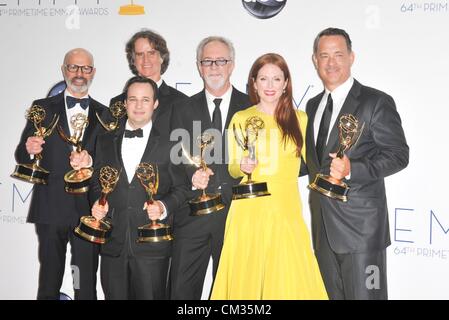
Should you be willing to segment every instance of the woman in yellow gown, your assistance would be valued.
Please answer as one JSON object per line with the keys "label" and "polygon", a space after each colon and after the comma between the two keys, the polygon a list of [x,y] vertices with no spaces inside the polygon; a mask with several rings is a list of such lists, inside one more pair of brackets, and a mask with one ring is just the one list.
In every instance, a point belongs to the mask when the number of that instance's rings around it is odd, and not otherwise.
{"label": "woman in yellow gown", "polygon": [[[328,299],[316,259],[312,250],[308,229],[302,217],[302,206],[297,181],[301,159],[305,159],[305,135],[307,116],[303,111],[295,111],[292,102],[292,88],[290,74],[285,60],[279,55],[270,53],[259,57],[252,66],[248,81],[250,98],[255,105],[234,115],[228,130],[229,156],[229,172],[235,179],[251,172],[253,180],[267,183],[271,195],[248,199],[233,200],[227,217],[224,243],[217,273],[212,291],[211,299],[252,299]],[[232,129],[234,125],[240,133],[240,125],[244,129],[246,120],[255,115],[264,121],[264,129],[260,130],[256,142],[256,160],[252,160],[237,144]]]}

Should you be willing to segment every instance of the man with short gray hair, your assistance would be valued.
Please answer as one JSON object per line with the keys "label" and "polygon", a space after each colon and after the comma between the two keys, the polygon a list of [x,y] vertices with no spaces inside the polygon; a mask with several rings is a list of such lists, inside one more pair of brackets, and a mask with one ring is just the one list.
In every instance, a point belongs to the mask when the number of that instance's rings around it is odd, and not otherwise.
{"label": "man with short gray hair", "polygon": [[202,133],[207,130],[214,129],[221,141],[215,141],[214,154],[220,154],[219,161],[209,164],[207,170],[186,167],[193,189],[190,199],[200,196],[200,189],[205,189],[209,193],[220,193],[225,207],[221,210],[200,216],[194,216],[187,214],[177,214],[174,219],[174,239],[171,272],[171,299],[200,300],[208,264],[211,256],[213,260],[213,278],[216,274],[223,243],[224,231],[227,214],[232,197],[232,186],[238,184],[238,180],[232,178],[229,173],[225,159],[224,136],[230,120],[235,113],[250,106],[249,97],[236,89],[231,85],[230,78],[234,68],[235,58],[233,45],[230,41],[222,37],[213,36],[203,39],[198,46],[197,53],[197,66],[204,83],[204,89],[191,97],[174,105],[171,125],[173,129],[181,128],[189,132],[189,145],[196,143],[196,129],[195,125],[200,123]]}

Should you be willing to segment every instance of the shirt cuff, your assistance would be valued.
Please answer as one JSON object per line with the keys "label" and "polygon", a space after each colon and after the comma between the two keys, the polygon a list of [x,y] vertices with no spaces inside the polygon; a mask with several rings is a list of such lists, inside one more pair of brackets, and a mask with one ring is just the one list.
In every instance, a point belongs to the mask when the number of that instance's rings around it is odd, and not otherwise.
{"label": "shirt cuff", "polygon": [[192,186],[192,188],[191,188],[193,191],[198,190],[196,189],[198,188],[194,187],[193,182],[193,175],[191,180]]}
{"label": "shirt cuff", "polygon": [[89,162],[87,166],[89,168],[93,166],[93,160],[91,156],[89,154]]}
{"label": "shirt cuff", "polygon": [[168,213],[165,205],[162,201],[159,200],[160,205],[161,204],[163,208],[163,212],[160,217],[159,220],[163,220],[167,218]]}

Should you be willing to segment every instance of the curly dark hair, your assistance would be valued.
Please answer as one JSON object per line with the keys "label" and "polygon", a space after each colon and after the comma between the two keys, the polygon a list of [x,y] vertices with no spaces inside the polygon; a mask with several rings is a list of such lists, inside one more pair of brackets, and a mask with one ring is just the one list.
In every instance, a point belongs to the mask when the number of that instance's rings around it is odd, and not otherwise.
{"label": "curly dark hair", "polygon": [[142,30],[134,34],[131,38],[126,45],[126,53],[129,66],[130,69],[133,74],[138,75],[137,69],[134,64],[135,60],[135,43],[138,39],[143,38],[148,40],[155,50],[159,51],[161,57],[163,61],[161,67],[161,76],[167,70],[169,63],[170,58],[170,54],[165,40],[162,36],[155,32],[151,30],[147,29],[142,29]]}

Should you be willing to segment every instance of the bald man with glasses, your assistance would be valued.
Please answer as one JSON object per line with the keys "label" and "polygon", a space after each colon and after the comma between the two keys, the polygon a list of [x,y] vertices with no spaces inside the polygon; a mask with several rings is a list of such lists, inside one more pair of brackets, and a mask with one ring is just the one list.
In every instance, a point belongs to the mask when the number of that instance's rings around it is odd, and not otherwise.
{"label": "bald man with glasses", "polygon": [[70,125],[70,119],[79,113],[88,116],[89,125],[83,131],[82,145],[83,151],[78,153],[55,132],[44,140],[40,137],[33,136],[35,129],[32,122],[28,120],[15,153],[17,163],[31,163],[35,155],[42,152],[41,166],[50,172],[47,185],[35,184],[28,215],[27,222],[35,224],[39,247],[38,254],[40,265],[37,299],[58,300],[64,275],[67,244],[71,244],[71,262],[74,278],[75,299],[92,300],[96,299],[96,274],[98,263],[98,246],[75,236],[73,229],[78,225],[80,217],[90,213],[90,206],[86,194],[73,195],[66,192],[64,188],[64,174],[72,169],[83,168],[85,163],[92,164],[92,159],[90,155],[94,154],[96,136],[105,131],[96,119],[95,112],[106,121],[110,116],[106,107],[89,96],[88,91],[96,71],[92,54],[83,48],[77,48],[69,51],[65,56],[61,68],[67,87],[65,91],[52,97],[34,101],[31,105],[39,105],[45,110],[46,116],[42,126],[47,128],[54,116],[59,116],[58,124],[67,136],[73,136],[73,129]]}

